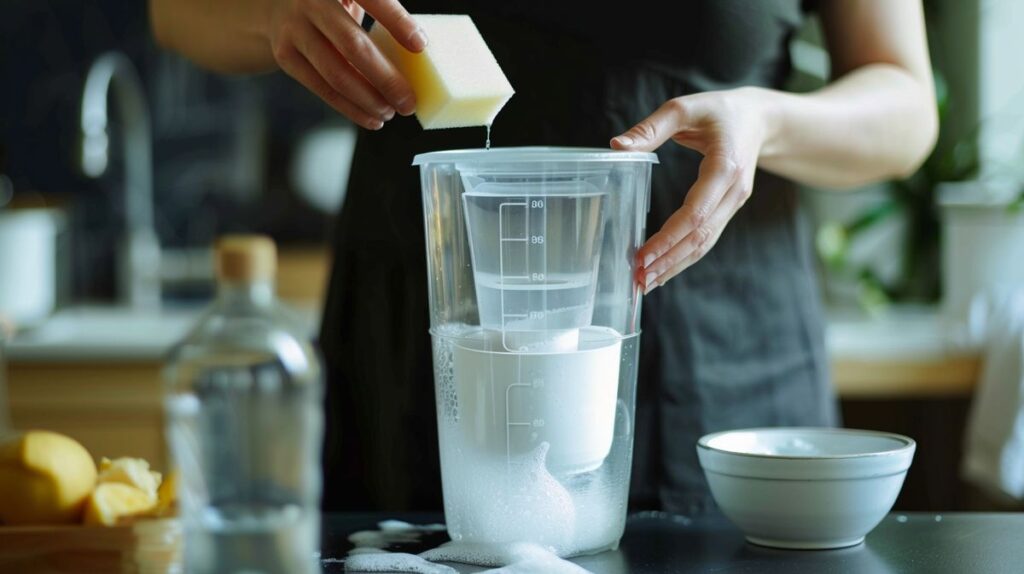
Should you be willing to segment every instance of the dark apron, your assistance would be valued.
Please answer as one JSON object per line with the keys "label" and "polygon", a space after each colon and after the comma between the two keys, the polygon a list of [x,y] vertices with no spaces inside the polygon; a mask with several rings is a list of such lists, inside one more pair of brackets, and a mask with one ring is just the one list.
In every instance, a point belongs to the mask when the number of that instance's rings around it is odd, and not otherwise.
{"label": "dark apron", "polygon": [[[710,496],[695,455],[695,442],[703,433],[740,427],[835,424],[836,416],[823,347],[822,321],[806,230],[791,182],[759,172],[752,195],[705,258],[644,299],[632,497],[636,508],[658,508],[695,515],[710,507]],[[416,153],[483,146],[485,129],[423,131],[414,118],[397,118],[380,131],[360,134],[345,204],[335,229],[334,264],[321,337],[328,375],[324,507],[329,510],[437,510],[442,508],[430,343],[423,225],[418,171],[409,164]],[[770,2],[707,0],[689,3],[686,23],[653,17],[657,9],[631,4],[629,13],[590,15],[591,23],[572,16],[594,10],[592,4],[552,2],[545,13],[508,13],[538,3],[450,2],[444,11],[407,4],[411,12],[470,12],[517,92],[493,125],[495,146],[547,145],[601,147],[674,96],[745,85],[779,87],[788,75],[787,41],[802,19],[797,0]],[[701,156],[670,142],[657,151],[661,164],[654,167],[648,233],[654,233],[680,205],[696,174]]]}

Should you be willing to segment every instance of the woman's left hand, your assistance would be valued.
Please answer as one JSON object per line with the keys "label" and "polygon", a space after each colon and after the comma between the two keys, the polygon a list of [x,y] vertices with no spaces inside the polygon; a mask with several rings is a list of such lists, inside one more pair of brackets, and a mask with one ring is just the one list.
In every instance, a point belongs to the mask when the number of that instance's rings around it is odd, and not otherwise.
{"label": "woman's left hand", "polygon": [[636,279],[646,294],[699,260],[714,246],[726,225],[751,195],[755,171],[768,128],[762,99],[757,88],[740,88],[733,90],[702,93],[674,98],[625,133],[611,139],[613,149],[636,151],[653,151],[670,139],[703,155],[697,178],[686,194],[682,205],[637,253],[638,269]]}

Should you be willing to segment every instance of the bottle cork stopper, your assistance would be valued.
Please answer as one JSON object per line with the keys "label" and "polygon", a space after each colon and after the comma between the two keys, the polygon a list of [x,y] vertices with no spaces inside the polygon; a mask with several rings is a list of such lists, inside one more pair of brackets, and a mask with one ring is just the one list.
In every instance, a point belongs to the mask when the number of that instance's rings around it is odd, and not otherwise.
{"label": "bottle cork stopper", "polygon": [[272,281],[276,273],[276,247],[274,241],[267,236],[251,234],[252,235],[227,235],[219,239],[216,246],[217,277],[220,281],[233,282],[249,282]]}

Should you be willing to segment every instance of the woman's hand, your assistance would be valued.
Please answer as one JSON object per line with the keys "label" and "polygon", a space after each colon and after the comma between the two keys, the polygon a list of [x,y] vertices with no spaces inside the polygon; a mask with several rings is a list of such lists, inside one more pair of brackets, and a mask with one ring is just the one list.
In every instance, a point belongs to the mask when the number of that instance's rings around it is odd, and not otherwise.
{"label": "woman's hand", "polygon": [[365,10],[403,46],[413,52],[421,52],[427,44],[426,36],[406,10],[395,0],[360,0],[358,4],[352,0],[271,0],[264,32],[270,43],[274,60],[287,73],[339,112],[361,126],[374,130],[379,129],[397,113],[410,116],[415,110],[415,97],[409,84],[369,38],[360,25]]}
{"label": "woman's hand", "polygon": [[768,127],[765,113],[759,101],[757,88],[741,88],[727,91],[701,93],[672,99],[628,131],[612,139],[611,146],[619,150],[653,151],[670,139],[703,155],[697,179],[688,191],[682,205],[637,253],[638,269],[636,279],[646,294],[696,262],[714,246],[726,225],[751,195],[755,170]]}

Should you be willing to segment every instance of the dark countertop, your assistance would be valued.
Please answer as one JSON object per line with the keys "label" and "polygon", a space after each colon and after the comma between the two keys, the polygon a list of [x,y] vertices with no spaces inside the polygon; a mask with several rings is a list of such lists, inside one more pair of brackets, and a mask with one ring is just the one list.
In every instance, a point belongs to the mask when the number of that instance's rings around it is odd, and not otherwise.
{"label": "dark countertop", "polygon": [[[917,572],[928,573],[960,572],[971,573],[1024,572],[1024,513],[892,513],[867,538],[864,544],[852,548],[821,551],[798,551],[763,548],[747,543],[738,529],[721,516],[694,519],[658,513],[643,513],[630,516],[619,550],[572,560],[595,574],[653,574],[693,572],[762,573],[815,573],[832,572],[857,574]],[[443,521],[439,514],[327,514],[323,524],[323,557],[329,559],[343,558],[351,547],[346,537],[356,530],[374,530],[379,521],[393,518],[416,524],[429,524]],[[420,544],[393,548],[398,551],[417,553],[446,541],[447,537],[441,534],[424,537]],[[324,573],[344,572],[343,563],[329,560],[324,562]],[[453,565],[466,573],[477,572],[483,569]]]}

